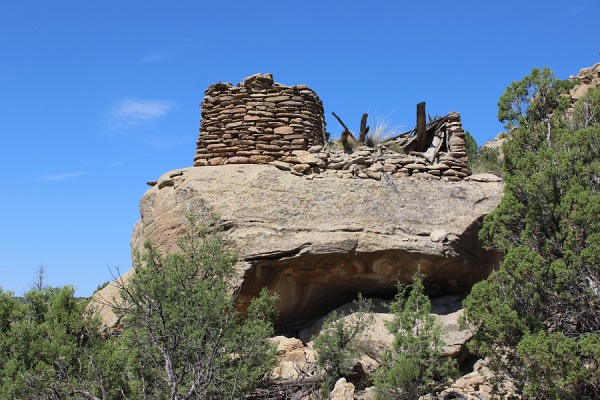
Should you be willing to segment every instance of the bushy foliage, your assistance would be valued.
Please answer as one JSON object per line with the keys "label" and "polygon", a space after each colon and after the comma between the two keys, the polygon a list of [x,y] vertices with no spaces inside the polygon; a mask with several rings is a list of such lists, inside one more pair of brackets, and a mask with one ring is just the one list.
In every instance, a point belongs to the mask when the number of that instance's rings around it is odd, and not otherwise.
{"label": "bushy foliage", "polygon": [[539,123],[547,123],[552,115],[558,111],[564,111],[568,105],[568,99],[561,95],[573,87],[574,83],[557,79],[548,67],[541,69],[535,68],[521,80],[510,84],[501,97],[498,103],[498,119],[505,124],[506,129]]}
{"label": "bushy foliage", "polygon": [[76,300],[73,287],[43,288],[27,292],[23,302],[0,290],[0,399],[55,400],[72,399],[100,400],[119,399],[194,399],[203,398],[234,399],[256,385],[271,369],[274,362],[274,349],[267,339],[272,333],[275,297],[263,292],[243,313],[237,311],[236,302],[239,289],[235,283],[233,256],[224,249],[217,230],[193,226],[180,243],[181,253],[161,256],[148,244],[148,253],[138,257],[136,273],[126,286],[120,279],[116,283],[123,290],[123,302],[112,305],[121,317],[125,328],[120,337],[102,338],[100,334],[99,322],[87,312],[87,301]]}
{"label": "bushy foliage", "polygon": [[499,176],[503,176],[502,162],[500,158],[500,153],[498,149],[489,147],[482,147],[477,150],[474,160],[469,159],[469,169],[472,174],[487,173],[491,173]]}
{"label": "bushy foliage", "polygon": [[100,340],[97,322],[85,316],[85,302],[74,298],[74,288],[67,286],[62,288],[50,288],[46,287],[27,292],[22,303],[12,297],[12,293],[0,293],[0,399],[107,399],[120,398],[127,393],[127,385],[120,371],[121,360],[117,360],[111,341]]}
{"label": "bushy foliage", "polygon": [[466,147],[466,151],[468,158],[468,166],[469,170],[472,174],[487,173],[495,174],[501,176],[503,175],[502,166],[502,162],[500,158],[500,153],[498,149],[489,147],[478,147],[475,140],[468,130],[466,133],[465,137]]}
{"label": "bushy foliage", "polygon": [[267,339],[272,334],[275,297],[264,291],[250,305],[244,313],[237,312],[236,303],[239,287],[235,284],[234,255],[224,250],[220,236],[212,229],[198,227],[192,223],[190,230],[179,243],[183,253],[160,256],[152,246],[147,245],[147,253],[138,257],[135,275],[128,284],[122,286],[124,306],[116,311],[123,316],[124,330],[124,347],[134,352],[130,365],[137,392],[150,399],[171,399],[208,398],[231,399],[236,398],[257,384],[272,368],[274,361],[274,349]]}
{"label": "bushy foliage", "polygon": [[572,118],[567,119],[568,125],[572,130],[580,130],[600,125],[600,88],[592,88],[577,102],[573,113]]}
{"label": "bushy foliage", "polygon": [[476,142],[475,138],[471,135],[469,131],[465,131],[465,144],[467,156],[470,162],[476,159],[478,148],[477,142]]}
{"label": "bushy foliage", "polygon": [[442,358],[442,349],[444,345],[441,325],[434,315],[429,313],[431,306],[429,299],[424,293],[424,287],[421,274],[417,273],[413,276],[411,288],[405,285],[398,285],[398,293],[389,310],[394,314],[394,319],[387,325],[388,329],[394,336],[393,349],[383,354],[381,367],[375,375],[375,385],[378,396],[382,399],[393,399],[412,400],[431,392],[437,383],[444,382],[449,378],[456,375],[457,371],[454,361]]}
{"label": "bushy foliage", "polygon": [[472,346],[475,351],[491,358],[498,378],[509,376],[529,398],[570,399],[591,399],[600,397],[598,365],[600,360],[600,195],[600,128],[594,116],[600,106],[599,89],[591,90],[571,113],[561,106],[561,91],[569,85],[559,82],[545,69],[534,71],[522,81],[511,85],[501,99],[499,118],[518,127],[504,146],[505,194],[499,207],[486,218],[480,236],[487,243],[506,254],[503,263],[487,280],[476,285],[465,303],[467,320],[481,328]]}
{"label": "bushy foliage", "polygon": [[364,343],[367,338],[364,333],[374,320],[374,316],[370,311],[373,302],[359,295],[358,299],[355,304],[359,310],[348,319],[334,311],[325,319],[321,332],[314,341],[314,347],[317,352],[316,364],[319,369],[324,372],[323,388],[328,394],[337,380],[342,377],[348,378],[352,373],[353,368],[359,359],[360,351],[364,349]]}

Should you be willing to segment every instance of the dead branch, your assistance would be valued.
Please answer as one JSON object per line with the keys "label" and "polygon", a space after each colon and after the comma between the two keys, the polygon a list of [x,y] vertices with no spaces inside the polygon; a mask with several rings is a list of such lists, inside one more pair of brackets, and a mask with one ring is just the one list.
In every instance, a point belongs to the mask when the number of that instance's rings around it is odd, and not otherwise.
{"label": "dead branch", "polygon": [[303,378],[291,379],[283,379],[269,382],[262,387],[251,392],[244,396],[244,399],[251,400],[271,400],[288,399],[290,400],[301,399],[310,394],[318,391],[320,380],[316,377],[301,377]]}
{"label": "dead branch", "polygon": [[332,113],[332,114],[338,121],[342,126],[344,129],[341,136],[341,140],[343,145],[346,146],[348,141],[349,136],[352,140],[356,141],[356,138],[354,136],[338,115],[333,112]]}

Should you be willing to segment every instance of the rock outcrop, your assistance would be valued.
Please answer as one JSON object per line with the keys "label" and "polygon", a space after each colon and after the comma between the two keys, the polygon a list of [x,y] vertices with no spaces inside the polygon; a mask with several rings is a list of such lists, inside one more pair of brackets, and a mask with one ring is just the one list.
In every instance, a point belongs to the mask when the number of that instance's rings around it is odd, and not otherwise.
{"label": "rock outcrop", "polygon": [[216,167],[199,167],[173,171],[163,175],[143,196],[140,204],[141,218],[135,226],[131,248],[140,249],[145,240],[150,240],[162,253],[176,250],[176,240],[186,228],[186,214],[205,221],[213,213],[219,216],[226,241],[240,256],[238,265],[241,282],[241,308],[265,286],[278,294],[279,319],[277,328],[280,332],[294,331],[354,298],[358,291],[369,297],[386,297],[394,294],[397,281],[408,282],[418,267],[424,275],[428,293],[435,295],[465,293],[475,283],[487,276],[498,260],[498,254],[482,249],[476,235],[483,216],[493,210],[500,201],[503,188],[502,182],[452,182],[387,178],[382,180],[340,179],[326,175],[310,180],[282,171],[271,165],[227,165]]}
{"label": "rock outcrop", "polygon": [[92,311],[97,314],[102,324],[102,333],[105,335],[111,335],[120,330],[122,328],[120,318],[113,311],[114,305],[120,304],[122,299],[121,292],[121,288],[128,285],[131,278],[135,273],[135,269],[130,269],[117,278],[119,282],[112,282],[108,284],[103,288],[95,293],[89,306]]}
{"label": "rock outcrop", "polygon": [[314,372],[315,356],[315,352],[313,348],[305,345],[300,339],[294,338],[288,338],[284,336],[277,336],[271,339],[273,343],[277,346],[276,354],[277,358],[276,366],[272,372],[271,378],[276,380],[285,379],[297,379],[306,376],[310,376]]}
{"label": "rock outcrop", "polygon": [[577,76],[570,76],[569,79],[570,80],[578,83],[569,93],[570,97],[571,103],[574,103],[586,94],[589,89],[599,87],[600,85],[600,63],[598,63],[593,66],[581,69]]}

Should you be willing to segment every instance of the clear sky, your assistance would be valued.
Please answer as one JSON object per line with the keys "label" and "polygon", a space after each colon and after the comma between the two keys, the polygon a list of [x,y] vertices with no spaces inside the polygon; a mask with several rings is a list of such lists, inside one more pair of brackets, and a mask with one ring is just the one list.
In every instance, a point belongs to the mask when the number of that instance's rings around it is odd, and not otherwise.
{"label": "clear sky", "polygon": [[49,285],[75,285],[78,296],[89,296],[97,286],[110,279],[109,267],[118,267],[124,272],[130,268],[129,241],[133,226],[139,217],[138,204],[148,181],[157,179],[163,172],[192,165],[199,124],[199,104],[207,87],[217,81],[237,83],[255,72],[273,72],[276,81],[289,85],[305,83],[317,92],[324,103],[328,129],[336,137],[342,130],[330,114],[334,111],[349,125],[357,129],[363,112],[388,117],[390,123],[410,129],[415,125],[415,103],[427,101],[427,113],[443,115],[453,110],[461,112],[464,126],[481,145],[503,129],[496,119],[496,102],[507,85],[529,73],[533,67],[549,66],[562,79],[600,61],[599,0],[412,1],[312,1],[100,0],[5,0],[0,3],[0,169],[3,176],[0,195],[0,286],[19,295],[32,286],[35,270],[44,263]]}

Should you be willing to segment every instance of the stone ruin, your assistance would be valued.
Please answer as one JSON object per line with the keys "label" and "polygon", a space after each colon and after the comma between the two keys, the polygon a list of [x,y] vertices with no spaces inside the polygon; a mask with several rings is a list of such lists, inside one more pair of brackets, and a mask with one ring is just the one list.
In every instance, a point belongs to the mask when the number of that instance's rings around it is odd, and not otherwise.
{"label": "stone ruin", "polygon": [[317,94],[305,85],[288,86],[275,83],[271,74],[257,74],[247,78],[236,86],[226,83],[213,84],[206,91],[201,105],[202,115],[200,134],[193,166],[232,164],[267,163],[278,159],[295,150],[304,150],[315,145],[323,145],[325,128],[323,105]]}
{"label": "stone ruin", "polygon": [[288,86],[275,83],[271,74],[254,74],[235,86],[229,83],[218,83],[210,85],[201,104],[202,118],[193,166],[212,166],[228,164],[273,164],[278,168],[308,179],[332,175],[344,178],[382,179],[390,176],[455,181],[462,180],[469,175],[464,132],[459,112],[452,112],[445,116],[432,119],[426,124],[424,118],[424,103],[419,104],[422,108],[422,117],[415,129],[389,139],[374,147],[369,147],[352,139],[339,149],[332,147],[327,141],[323,105],[317,94],[305,85]]}

